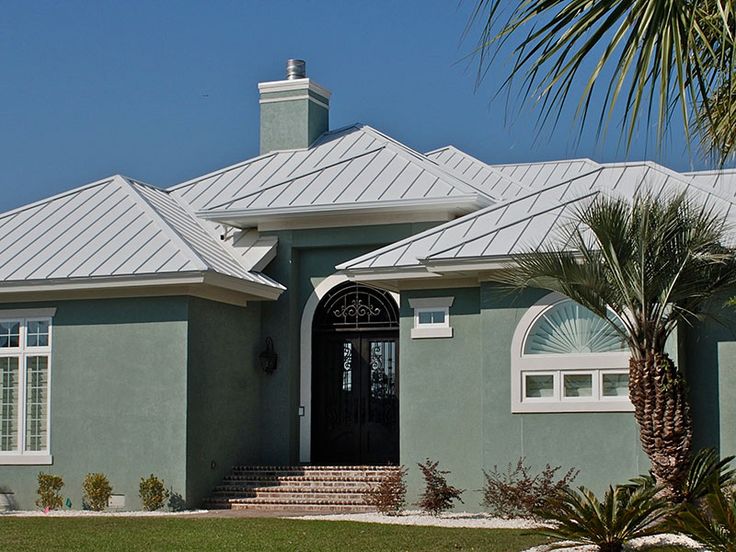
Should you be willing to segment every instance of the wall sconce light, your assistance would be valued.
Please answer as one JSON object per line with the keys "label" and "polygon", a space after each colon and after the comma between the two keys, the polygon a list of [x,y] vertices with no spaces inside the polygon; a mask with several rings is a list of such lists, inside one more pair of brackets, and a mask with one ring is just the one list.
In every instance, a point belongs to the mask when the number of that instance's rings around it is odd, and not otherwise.
{"label": "wall sconce light", "polygon": [[274,349],[272,337],[266,337],[266,349],[259,354],[260,365],[263,371],[270,374],[276,370],[278,356]]}

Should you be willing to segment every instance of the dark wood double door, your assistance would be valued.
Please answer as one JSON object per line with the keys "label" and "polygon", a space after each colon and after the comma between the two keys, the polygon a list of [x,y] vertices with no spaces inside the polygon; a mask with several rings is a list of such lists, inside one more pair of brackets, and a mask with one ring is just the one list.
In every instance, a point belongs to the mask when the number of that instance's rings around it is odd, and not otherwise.
{"label": "dark wood double door", "polygon": [[399,464],[399,401],[398,330],[337,331],[316,332],[313,340],[312,395],[312,462],[316,464],[373,465]]}

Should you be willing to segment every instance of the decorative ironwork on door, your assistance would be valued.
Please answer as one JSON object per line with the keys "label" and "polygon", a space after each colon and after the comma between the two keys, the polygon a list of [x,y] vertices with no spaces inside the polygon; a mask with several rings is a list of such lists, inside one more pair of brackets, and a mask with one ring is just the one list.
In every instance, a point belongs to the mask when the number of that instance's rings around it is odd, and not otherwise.
{"label": "decorative ironwork on door", "polygon": [[399,317],[398,308],[389,292],[350,282],[335,287],[323,297],[315,317],[314,324],[315,329],[364,329],[368,327],[398,328]]}

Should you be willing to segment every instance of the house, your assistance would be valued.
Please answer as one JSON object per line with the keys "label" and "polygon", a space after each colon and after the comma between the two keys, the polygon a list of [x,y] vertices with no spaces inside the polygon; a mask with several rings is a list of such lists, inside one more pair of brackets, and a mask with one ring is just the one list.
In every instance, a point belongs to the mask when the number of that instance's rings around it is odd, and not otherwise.
{"label": "house", "polygon": [[[492,283],[488,276],[514,253],[541,243],[580,206],[602,192],[631,196],[639,189],[687,190],[719,205],[731,218],[736,200],[736,172],[680,174],[653,163],[598,164],[588,159],[492,166],[450,146],[423,154],[364,124],[329,129],[330,92],[305,76],[303,64],[290,62],[287,80],[260,83],[260,155],[164,190],[118,174],[0,215],[0,486],[22,508],[33,508],[38,472],[62,474],[73,508],[81,507],[81,480],[90,471],[108,475],[120,506],[137,509],[139,478],[155,473],[190,506],[198,506],[235,466],[286,466],[415,465],[426,458],[438,459],[458,488],[481,489],[484,471],[524,458],[539,469],[546,463],[581,469],[577,482],[598,488],[647,471],[627,393],[628,353],[597,317],[567,299],[536,289],[514,295]],[[736,338],[729,323],[707,322],[678,331],[671,351],[688,371],[698,444],[736,453]],[[410,494],[419,492],[419,470],[410,470]],[[478,496],[468,492],[465,508],[477,508]]]}

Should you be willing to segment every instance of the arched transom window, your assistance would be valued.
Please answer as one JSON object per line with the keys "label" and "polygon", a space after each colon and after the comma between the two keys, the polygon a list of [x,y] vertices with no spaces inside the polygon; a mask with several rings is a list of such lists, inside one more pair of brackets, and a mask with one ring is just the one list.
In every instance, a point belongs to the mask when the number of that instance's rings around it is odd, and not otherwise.
{"label": "arched transom window", "polygon": [[628,349],[620,334],[607,322],[589,310],[562,295],[554,293],[545,297],[530,308],[520,321],[514,334],[511,355],[512,377],[512,412],[573,412],[596,411],[631,411],[632,406],[628,398]]}

